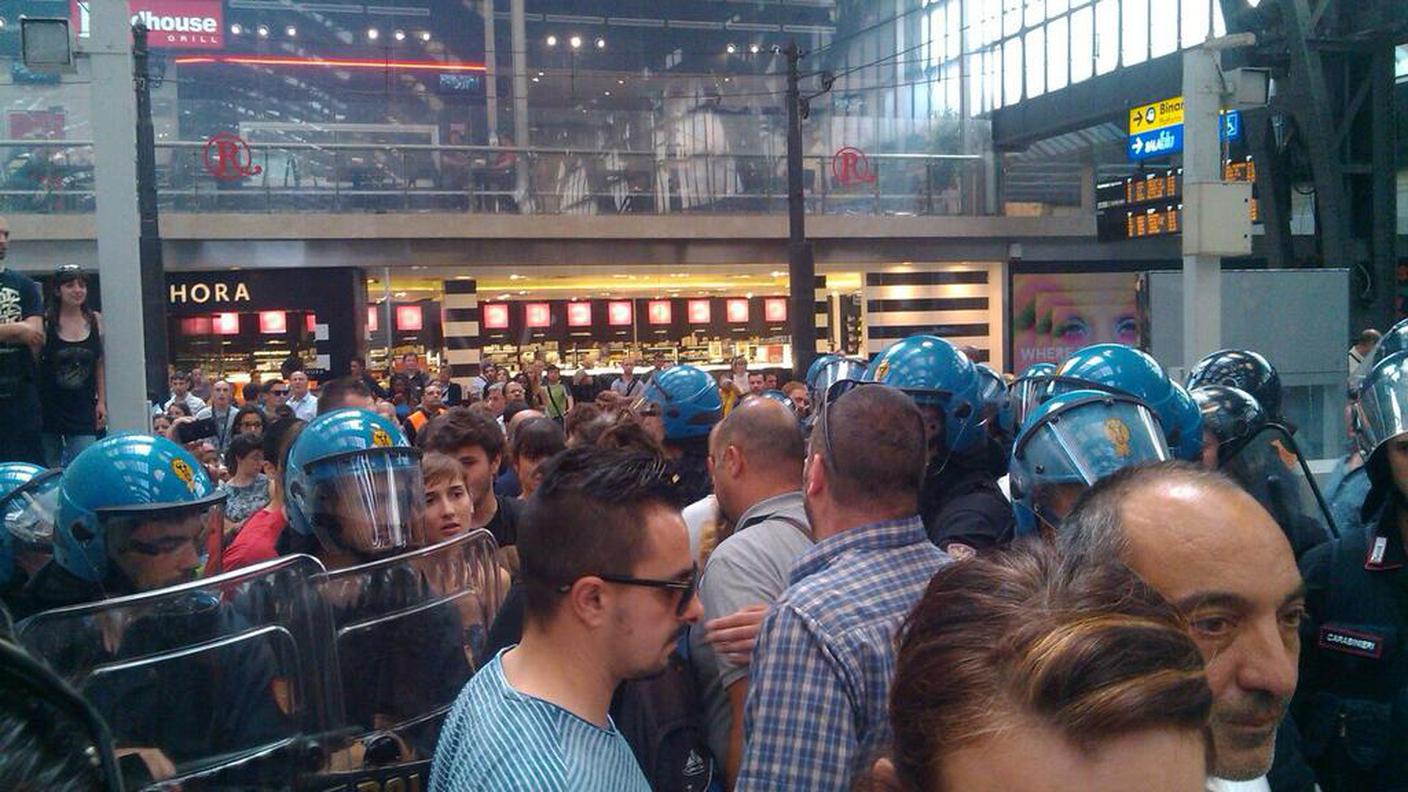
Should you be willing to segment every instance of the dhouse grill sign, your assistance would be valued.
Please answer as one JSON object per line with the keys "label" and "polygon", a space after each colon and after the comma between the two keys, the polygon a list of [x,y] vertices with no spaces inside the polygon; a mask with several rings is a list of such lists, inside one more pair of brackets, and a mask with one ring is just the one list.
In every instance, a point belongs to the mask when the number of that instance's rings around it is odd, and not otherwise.
{"label": "dhouse grill sign", "polygon": [[[223,24],[222,5],[219,0],[130,0],[131,24],[145,23],[149,30],[148,45],[155,49],[223,49]],[[75,21],[79,38],[91,36],[90,4],[100,0],[71,0],[71,19]]]}

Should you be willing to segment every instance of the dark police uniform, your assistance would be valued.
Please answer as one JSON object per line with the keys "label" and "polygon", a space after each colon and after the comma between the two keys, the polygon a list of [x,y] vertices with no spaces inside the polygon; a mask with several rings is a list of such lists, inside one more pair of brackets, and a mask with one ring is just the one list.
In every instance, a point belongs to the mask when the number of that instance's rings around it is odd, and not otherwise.
{"label": "dark police uniform", "polygon": [[976,551],[983,551],[1010,544],[1015,532],[1015,518],[1011,504],[996,482],[988,454],[981,452],[968,457],[955,455],[941,471],[926,476],[920,493],[920,513],[930,540],[946,552],[951,544],[960,544]]}
{"label": "dark police uniform", "polygon": [[1311,550],[1300,562],[1308,589],[1307,606],[1311,616],[1302,629],[1301,677],[1293,709],[1302,737],[1302,747],[1324,792],[1377,792],[1408,789],[1408,646],[1408,559],[1397,524],[1392,502],[1370,519],[1344,524],[1340,538]]}

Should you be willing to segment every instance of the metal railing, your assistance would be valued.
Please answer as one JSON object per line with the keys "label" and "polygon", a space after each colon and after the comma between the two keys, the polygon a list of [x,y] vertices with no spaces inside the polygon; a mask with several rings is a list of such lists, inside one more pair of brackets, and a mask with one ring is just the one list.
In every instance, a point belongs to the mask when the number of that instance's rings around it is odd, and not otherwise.
{"label": "metal railing", "polygon": [[[786,159],[779,155],[729,154],[403,144],[374,145],[339,143],[251,143],[238,162],[250,174],[239,176],[226,164],[231,180],[216,179],[210,166],[220,166],[219,156],[200,140],[157,143],[159,205],[165,212],[449,212],[552,214],[657,214],[690,213],[779,214],[787,212]],[[900,215],[972,215],[984,206],[981,155],[878,153],[861,160],[811,154],[803,159],[808,211],[815,214]],[[89,141],[0,140],[0,211],[27,213],[78,213],[93,211],[92,147]]]}

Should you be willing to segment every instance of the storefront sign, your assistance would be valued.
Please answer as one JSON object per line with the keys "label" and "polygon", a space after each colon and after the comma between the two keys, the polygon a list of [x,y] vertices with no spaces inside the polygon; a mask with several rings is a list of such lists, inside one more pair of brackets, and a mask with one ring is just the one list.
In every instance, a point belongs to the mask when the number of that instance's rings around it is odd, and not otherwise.
{"label": "storefront sign", "polygon": [[787,299],[778,297],[776,298],[766,298],[764,301],[764,318],[767,323],[781,323],[787,321]]}
{"label": "storefront sign", "polygon": [[655,300],[648,303],[647,314],[648,312],[648,322],[653,325],[667,325],[671,324],[673,315],[671,302],[667,300]]}
{"label": "storefront sign", "polygon": [[204,167],[216,180],[230,182],[261,174],[263,167],[253,164],[253,151],[245,140],[229,132],[221,132],[210,138],[204,147]]}
{"label": "storefront sign", "polygon": [[712,320],[711,302],[706,299],[698,299],[688,301],[688,316],[690,324],[710,324]]}
{"label": "storefront sign", "polygon": [[836,183],[844,187],[862,183],[872,183],[876,181],[876,175],[873,171],[867,156],[859,149],[852,147],[844,147],[834,154],[832,164],[832,174]]}
{"label": "storefront sign", "polygon": [[[218,0],[130,0],[131,25],[144,24],[149,29],[148,44],[152,49],[223,49],[223,4]],[[76,22],[78,38],[91,37],[91,3],[95,0],[70,0],[70,19]]]}
{"label": "storefront sign", "polygon": [[592,325],[592,304],[589,302],[574,302],[568,304],[567,310],[568,326],[576,328],[589,327]]}
{"label": "storefront sign", "polygon": [[485,329],[506,330],[509,326],[509,306],[504,303],[487,303],[482,306],[482,324]]}
{"label": "storefront sign", "polygon": [[548,303],[528,303],[525,307],[525,323],[528,328],[546,328],[551,326],[551,311]]}
{"label": "storefront sign", "polygon": [[748,323],[750,314],[749,305],[749,300],[741,298],[726,299],[725,308],[726,321],[730,323]]}
{"label": "storefront sign", "polygon": [[612,326],[631,326],[633,323],[633,306],[632,302],[626,301],[613,301],[608,304],[608,324]]}
{"label": "storefront sign", "polygon": [[213,304],[246,303],[251,301],[251,294],[247,285],[241,281],[216,281],[210,282],[198,281],[193,283],[174,282],[168,284],[168,302],[173,305],[190,304],[202,305]]}

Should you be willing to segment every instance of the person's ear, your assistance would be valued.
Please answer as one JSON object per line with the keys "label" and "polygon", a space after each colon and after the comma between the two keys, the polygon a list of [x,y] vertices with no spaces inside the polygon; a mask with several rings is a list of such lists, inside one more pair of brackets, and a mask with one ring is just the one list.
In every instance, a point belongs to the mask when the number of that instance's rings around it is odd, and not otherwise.
{"label": "person's ear", "polygon": [[741,449],[738,446],[730,445],[725,448],[723,456],[725,467],[730,476],[736,477],[742,475],[745,463]]}
{"label": "person's ear", "polygon": [[820,496],[826,489],[827,485],[824,458],[821,453],[812,453],[804,469],[804,491],[807,496],[814,498]]}
{"label": "person's ear", "polygon": [[880,757],[873,765],[870,774],[870,789],[874,792],[902,792],[904,787],[899,778],[892,761],[887,757]]}
{"label": "person's ear", "polygon": [[594,576],[585,576],[574,582],[567,595],[571,611],[587,628],[599,628],[607,622],[607,593],[604,581]]}

